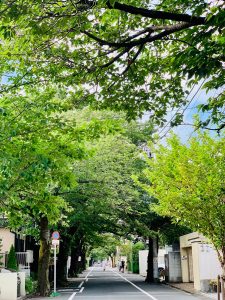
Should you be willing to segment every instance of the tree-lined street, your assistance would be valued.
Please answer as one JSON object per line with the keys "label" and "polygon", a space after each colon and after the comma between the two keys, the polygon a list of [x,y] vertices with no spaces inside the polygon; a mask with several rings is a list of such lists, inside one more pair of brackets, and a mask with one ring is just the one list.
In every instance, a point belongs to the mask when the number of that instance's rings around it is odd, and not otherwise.
{"label": "tree-lined street", "polygon": [[[25,270],[15,255],[23,251],[24,265],[29,264],[30,277],[26,283],[27,293],[47,298],[52,292],[53,283],[63,287],[68,287],[68,277],[75,278],[95,262],[110,262],[112,267],[119,266],[130,272],[139,273],[139,250],[146,250],[145,282],[135,275],[122,275],[111,270],[104,272],[95,268],[88,274],[80,290],[73,295],[66,291],[63,297],[96,299],[102,295],[108,299],[139,298],[157,300],[170,297],[175,299],[193,297],[154,283],[158,281],[159,273],[166,269],[166,261],[161,269],[158,265],[158,250],[169,245],[174,252],[180,249],[179,240],[182,235],[193,232],[204,235],[197,243],[207,243],[218,262],[218,273],[203,278],[210,289],[219,288],[219,283],[215,282],[218,274],[225,276],[225,189],[224,185],[225,157],[224,142],[225,114],[225,3],[220,0],[161,0],[157,1],[137,0],[58,0],[6,0],[0,2],[0,215],[2,230],[0,237],[0,250],[1,263],[6,268],[11,266],[7,259],[10,247],[15,247],[12,271]],[[173,135],[173,128],[179,125],[192,127],[192,132],[188,139],[184,140],[183,132],[179,137]],[[52,271],[56,264],[56,256],[51,249],[54,231],[58,231],[57,276]],[[193,269],[192,244],[188,244],[183,255],[188,267]],[[4,230],[13,235],[11,245],[4,236]],[[194,281],[192,269],[183,281]],[[182,270],[175,280],[181,280],[182,274]],[[179,259],[178,266],[183,267]]]}
{"label": "tree-lined street", "polygon": [[[144,282],[143,277],[133,274],[121,273],[116,269],[108,269],[104,272],[101,267],[93,267],[82,274],[80,278],[76,280],[77,287],[79,287],[77,291],[65,292],[61,292],[61,296],[57,297],[57,299],[62,300],[123,300],[146,300],[150,299],[155,300],[198,300],[204,300],[209,299],[202,295],[194,295],[175,289],[163,284],[148,284]],[[40,300],[43,298],[38,298],[35,300]]]}

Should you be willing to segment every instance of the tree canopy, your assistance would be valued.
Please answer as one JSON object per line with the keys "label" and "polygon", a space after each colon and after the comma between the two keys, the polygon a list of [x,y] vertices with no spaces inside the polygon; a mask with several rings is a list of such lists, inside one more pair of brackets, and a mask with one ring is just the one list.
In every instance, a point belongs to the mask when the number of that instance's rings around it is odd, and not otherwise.
{"label": "tree canopy", "polygon": [[[157,123],[163,125],[168,110],[175,109],[176,115],[173,119],[172,125],[182,122],[182,107],[186,107],[190,101],[189,95],[197,83],[207,91],[215,90],[215,94],[205,103],[200,107],[201,111],[209,111],[210,115],[198,125],[210,127],[212,121],[217,124],[216,129],[220,130],[224,125],[224,38],[224,3],[220,1],[184,1],[176,0],[170,1],[164,0],[155,2],[147,1],[91,1],[85,0],[77,2],[71,1],[60,1],[53,3],[49,1],[21,1],[5,1],[1,3],[1,47],[2,55],[1,73],[4,79],[2,91],[21,86],[40,83],[45,85],[50,80],[59,82],[79,94],[81,103],[87,101],[96,107],[127,111],[129,118],[134,118],[148,111]],[[4,75],[8,76],[7,83]]]}
{"label": "tree canopy", "polygon": [[225,219],[224,200],[224,178],[225,158],[224,145],[225,141],[224,136],[216,139],[205,133],[199,133],[198,137],[193,137],[187,145],[182,144],[176,136],[172,136],[168,141],[168,146],[159,146],[155,151],[155,158],[149,161],[149,168],[145,170],[145,174],[151,184],[142,185],[150,194],[155,197],[155,201],[151,205],[151,209],[164,216],[172,217],[174,221],[189,227],[191,230],[200,232],[210,240],[216,248],[222,267],[225,265],[224,258],[225,246],[224,217]]}
{"label": "tree canopy", "polygon": [[[16,227],[37,222],[41,233],[41,243],[46,247],[39,257],[46,258],[43,269],[46,274],[50,250],[49,227],[68,216],[72,234],[79,229],[76,241],[82,249],[82,240],[78,239],[83,233],[95,243],[100,234],[107,232],[125,233],[134,232],[148,235],[169,223],[166,216],[172,217],[193,229],[198,229],[208,237],[211,233],[209,223],[213,225],[212,241],[218,250],[224,242],[218,230],[223,224],[223,199],[224,195],[222,179],[223,169],[223,139],[215,140],[206,135],[200,136],[200,140],[193,139],[188,148],[175,139],[171,139],[171,150],[160,146],[155,160],[150,163],[154,168],[147,176],[150,181],[150,189],[154,197],[148,197],[131,179],[131,173],[140,173],[146,163],[140,156],[139,149],[152,133],[153,127],[151,122],[140,127],[134,122],[129,125],[110,110],[126,112],[126,117],[131,120],[149,113],[152,121],[160,126],[165,125],[168,109],[175,113],[168,126],[181,123],[183,114],[194,98],[192,92],[204,88],[209,94],[209,99],[198,107],[200,111],[198,126],[222,132],[225,122],[224,108],[225,8],[223,1],[185,0],[138,1],[134,0],[103,0],[57,1],[7,0],[0,3],[0,49],[1,53],[0,62],[0,139],[0,191],[1,211],[6,212],[12,227]],[[197,222],[191,213],[192,207],[199,216],[214,204],[221,208],[218,212],[212,210]],[[159,204],[154,210],[164,215],[162,219],[149,210],[149,204],[158,198]],[[105,109],[104,114],[86,109],[80,110],[88,105],[92,109]],[[47,278],[43,283],[43,295],[45,290]],[[120,134],[108,136],[120,130]],[[216,226],[211,220],[218,220]],[[73,206],[74,212],[67,210]],[[146,188],[147,182],[141,182]]]}

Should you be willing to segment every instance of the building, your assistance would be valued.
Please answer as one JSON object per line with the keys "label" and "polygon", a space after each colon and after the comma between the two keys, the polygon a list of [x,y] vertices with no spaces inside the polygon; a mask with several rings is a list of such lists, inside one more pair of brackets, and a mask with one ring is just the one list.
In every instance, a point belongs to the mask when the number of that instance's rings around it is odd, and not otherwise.
{"label": "building", "polygon": [[181,266],[182,272],[182,282],[194,282],[194,288],[198,291],[208,292],[210,285],[210,281],[216,279],[219,274],[222,274],[222,270],[217,256],[217,252],[204,236],[196,232],[194,232],[180,237]]}
{"label": "building", "polygon": [[0,222],[0,230],[1,248],[0,253],[1,261],[1,265],[6,268],[7,262],[8,254],[12,245],[15,247],[16,256],[18,265],[20,271],[26,272],[29,276],[30,272],[30,267],[33,263],[34,262],[33,257],[33,252],[34,246],[33,248],[34,241],[32,237],[30,236],[25,236],[24,234],[18,233],[12,231],[8,228],[6,227],[7,225],[5,221],[4,222]]}

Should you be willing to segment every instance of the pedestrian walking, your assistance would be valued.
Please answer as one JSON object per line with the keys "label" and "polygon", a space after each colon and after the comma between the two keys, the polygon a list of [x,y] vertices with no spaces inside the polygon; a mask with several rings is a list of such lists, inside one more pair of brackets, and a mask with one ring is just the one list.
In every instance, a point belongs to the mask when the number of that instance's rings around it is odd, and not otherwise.
{"label": "pedestrian walking", "polygon": [[121,266],[120,270],[123,274],[124,273],[125,265],[125,261],[123,259],[121,262]]}
{"label": "pedestrian walking", "polygon": [[102,263],[103,271],[107,270],[106,269],[106,263],[105,259]]}

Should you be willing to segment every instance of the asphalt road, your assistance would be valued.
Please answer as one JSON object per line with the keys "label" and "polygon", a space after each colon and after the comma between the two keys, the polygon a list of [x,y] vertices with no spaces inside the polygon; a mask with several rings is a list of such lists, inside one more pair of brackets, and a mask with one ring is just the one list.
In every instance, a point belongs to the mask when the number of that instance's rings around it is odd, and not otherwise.
{"label": "asphalt road", "polygon": [[[73,289],[67,290],[60,290],[60,296],[56,297],[57,300],[151,300],[205,300],[210,299],[203,296],[197,295],[192,295],[187,293],[162,284],[161,285],[155,284],[146,284],[143,277],[133,274],[119,273],[118,271],[110,269],[104,271],[99,267],[94,267],[84,273],[72,283]],[[31,298],[34,300],[46,300],[46,298]]]}
{"label": "asphalt road", "polygon": [[104,271],[100,268],[95,267],[90,270],[82,280],[79,284],[80,288],[79,292],[72,293],[68,300],[137,300],[150,300],[148,299],[157,300],[187,300],[208,299],[202,296],[193,295],[177,290],[165,285],[147,284],[144,282],[144,278],[138,275],[130,274],[124,274],[114,270],[108,270]]}

